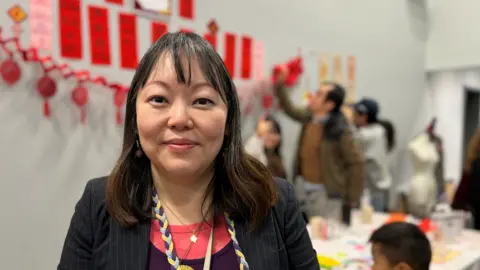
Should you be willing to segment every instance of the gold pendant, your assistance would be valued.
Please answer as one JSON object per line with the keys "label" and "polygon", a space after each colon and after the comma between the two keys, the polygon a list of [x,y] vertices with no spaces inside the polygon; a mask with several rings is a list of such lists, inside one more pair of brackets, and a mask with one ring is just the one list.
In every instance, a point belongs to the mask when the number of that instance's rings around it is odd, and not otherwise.
{"label": "gold pendant", "polygon": [[193,268],[187,265],[180,265],[177,270],[195,270]]}

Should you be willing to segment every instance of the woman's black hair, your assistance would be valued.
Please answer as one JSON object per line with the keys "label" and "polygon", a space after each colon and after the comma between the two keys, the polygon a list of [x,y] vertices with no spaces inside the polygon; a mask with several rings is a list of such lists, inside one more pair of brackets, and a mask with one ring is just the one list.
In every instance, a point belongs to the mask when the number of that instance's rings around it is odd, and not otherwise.
{"label": "woman's black hair", "polygon": [[394,149],[396,142],[395,129],[393,123],[392,123],[389,121],[384,119],[381,119],[377,120],[378,125],[379,124],[384,128],[386,132],[387,146],[387,151],[390,152]]}
{"label": "woman's black hair", "polygon": [[[273,116],[269,115],[268,114],[265,118],[265,121],[268,121],[272,123],[273,131],[274,132],[280,136],[280,140],[278,144],[273,150],[273,151],[275,154],[280,156],[281,146],[282,142],[281,137],[282,136],[281,127],[279,123]],[[266,148],[265,150],[267,150]]]}
{"label": "woman's black hair", "polygon": [[362,114],[367,116],[367,122],[368,124],[372,124],[376,123],[380,125],[385,129],[387,142],[387,152],[391,152],[394,148],[396,143],[396,134],[394,125],[390,121],[383,119],[378,118],[378,114],[375,114],[363,113],[357,110],[354,110],[359,114],[363,115]]}

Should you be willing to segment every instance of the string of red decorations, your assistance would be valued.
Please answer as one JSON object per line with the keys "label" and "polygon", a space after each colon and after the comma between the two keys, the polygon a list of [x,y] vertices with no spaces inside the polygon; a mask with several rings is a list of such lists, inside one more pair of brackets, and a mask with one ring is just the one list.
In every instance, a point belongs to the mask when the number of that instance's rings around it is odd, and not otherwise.
{"label": "string of red decorations", "polygon": [[102,76],[92,76],[88,70],[74,70],[67,64],[59,64],[53,59],[51,55],[41,56],[36,48],[23,48],[20,43],[18,35],[16,36],[7,38],[3,36],[3,30],[0,26],[0,47],[6,53],[8,58],[3,61],[0,65],[0,75],[7,85],[11,86],[18,82],[21,76],[21,68],[15,60],[15,55],[19,55],[24,62],[30,62],[39,63],[44,73],[42,77],[37,81],[37,91],[44,101],[43,110],[44,116],[48,118],[51,114],[48,100],[57,93],[56,81],[49,75],[57,70],[64,79],[75,79],[77,83],[75,88],[72,91],[72,101],[80,108],[81,114],[81,122],[85,124],[86,112],[86,106],[89,98],[88,91],[85,87],[85,83],[90,83],[103,86],[114,91],[113,103],[116,108],[116,123],[121,125],[122,121],[121,108],[125,102],[128,91],[128,87],[118,83],[113,83],[107,82],[106,78]]}

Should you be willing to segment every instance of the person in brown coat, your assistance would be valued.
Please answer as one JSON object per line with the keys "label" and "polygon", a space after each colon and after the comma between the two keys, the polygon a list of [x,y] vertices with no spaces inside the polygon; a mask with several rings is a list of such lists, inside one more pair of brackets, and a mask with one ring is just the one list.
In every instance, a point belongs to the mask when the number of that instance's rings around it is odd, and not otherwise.
{"label": "person in brown coat", "polygon": [[[308,217],[337,215],[341,204],[357,205],[363,192],[364,184],[364,159],[360,149],[356,142],[349,122],[341,111],[345,96],[345,90],[341,85],[329,82],[323,84],[313,96],[308,107],[299,108],[294,105],[289,97],[289,90],[283,83],[277,83],[276,92],[277,97],[284,112],[290,117],[303,125],[300,135],[295,167],[294,167],[292,180],[299,190],[299,198],[303,195],[304,210]],[[304,181],[298,181],[297,176],[301,176]]]}

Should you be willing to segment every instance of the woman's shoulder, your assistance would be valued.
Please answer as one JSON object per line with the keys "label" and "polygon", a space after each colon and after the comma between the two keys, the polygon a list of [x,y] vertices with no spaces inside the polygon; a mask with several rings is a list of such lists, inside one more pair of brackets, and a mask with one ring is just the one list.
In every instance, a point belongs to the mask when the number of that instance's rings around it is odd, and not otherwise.
{"label": "woman's shoulder", "polygon": [[89,180],[86,185],[85,192],[89,193],[91,197],[90,198],[94,201],[105,201],[106,195],[106,186],[108,177],[106,176],[102,176],[104,177],[100,177]]}
{"label": "woman's shoulder", "polygon": [[274,177],[275,181],[277,185],[278,198],[276,203],[274,207],[277,211],[285,212],[289,208],[289,204],[292,202],[296,202],[296,198],[294,194],[293,186],[291,183],[284,179],[279,177]]}
{"label": "woman's shoulder", "polygon": [[98,219],[103,220],[108,214],[107,206],[106,201],[106,191],[107,181],[108,177],[104,176],[105,177],[100,177],[89,180],[86,185],[82,196],[77,204],[77,208],[86,208],[90,209],[90,213],[94,213],[96,215],[91,217],[94,219]]}

